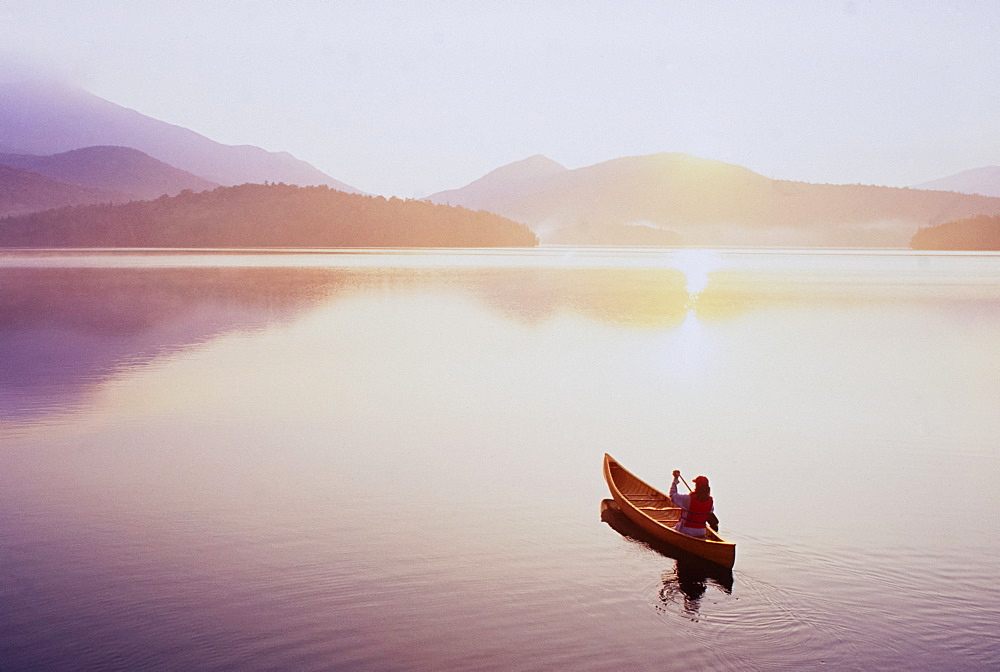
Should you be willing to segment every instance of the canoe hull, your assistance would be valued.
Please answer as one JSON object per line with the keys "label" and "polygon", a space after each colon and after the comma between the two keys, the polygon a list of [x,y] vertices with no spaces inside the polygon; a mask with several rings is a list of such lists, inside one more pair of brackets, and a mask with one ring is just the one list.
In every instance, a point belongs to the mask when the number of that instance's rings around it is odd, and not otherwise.
{"label": "canoe hull", "polygon": [[612,496],[622,513],[653,537],[730,569],[735,564],[735,543],[726,541],[709,529],[705,539],[688,536],[673,529],[681,510],[673,504],[665,494],[654,488],[629,472],[609,455],[605,453],[604,464],[604,475]]}

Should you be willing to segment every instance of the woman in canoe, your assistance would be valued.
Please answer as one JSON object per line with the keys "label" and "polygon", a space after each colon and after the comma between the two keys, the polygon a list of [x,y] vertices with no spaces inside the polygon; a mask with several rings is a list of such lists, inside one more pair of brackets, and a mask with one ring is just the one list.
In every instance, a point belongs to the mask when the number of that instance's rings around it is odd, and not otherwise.
{"label": "woman in canoe", "polygon": [[699,476],[694,479],[695,489],[689,494],[678,494],[677,488],[680,477],[680,470],[674,470],[669,495],[672,502],[683,510],[680,519],[674,529],[684,534],[695,537],[706,537],[706,527],[711,521],[713,529],[717,529],[717,519],[714,515],[714,501],[710,494],[709,480],[704,476]]}

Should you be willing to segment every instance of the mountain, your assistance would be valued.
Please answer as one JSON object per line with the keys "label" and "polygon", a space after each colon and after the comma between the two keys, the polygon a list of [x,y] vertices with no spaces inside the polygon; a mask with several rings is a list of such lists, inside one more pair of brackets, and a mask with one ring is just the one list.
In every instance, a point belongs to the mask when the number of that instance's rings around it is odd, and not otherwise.
{"label": "mountain", "polygon": [[[742,167],[675,152],[621,158],[578,169],[555,172],[537,179],[524,188],[508,190],[506,199],[484,198],[475,183],[443,195],[470,208],[484,208],[528,225],[546,242],[587,244],[593,231],[633,224],[674,233],[686,245],[847,246],[905,247],[918,228],[968,216],[1000,213],[1000,199],[944,192],[858,185],[832,185],[773,180]],[[624,236],[617,244],[630,244]],[[430,197],[437,202],[441,194]]]}
{"label": "mountain", "polygon": [[132,148],[103,146],[84,148],[47,156],[20,154],[0,154],[0,165],[28,170],[68,184],[74,184],[124,194],[130,200],[149,200],[164,195],[175,195],[186,189],[194,191],[203,191],[220,186],[190,173],[173,167]]}
{"label": "mountain", "polygon": [[920,189],[950,191],[968,194],[975,194],[994,197],[1000,197],[1000,166],[988,166],[969,170],[936,180],[917,185],[913,188]]}
{"label": "mountain", "polygon": [[526,159],[502,166],[460,189],[439,192],[427,198],[433,202],[488,210],[501,209],[508,202],[532,190],[536,184],[554,176],[569,172],[564,166],[542,155],[535,155]]}
{"label": "mountain", "polygon": [[272,152],[250,145],[232,146],[218,143],[190,130],[157,120],[100,98],[81,89],[45,82],[0,83],[0,147],[16,148],[17,153],[47,155],[93,146],[118,146],[131,147],[165,163],[213,182],[225,185],[248,183],[279,182],[302,185],[325,185],[355,194],[358,190],[321,172],[309,164],[283,152]]}
{"label": "mountain", "polygon": [[21,169],[0,165],[0,217],[19,215],[27,213],[73,205],[105,203],[124,199],[121,194],[108,191],[63,183],[40,174]]}
{"label": "mountain", "polygon": [[1000,216],[983,216],[947,222],[939,225],[920,229],[911,239],[911,248],[923,250],[955,250],[1000,251]]}
{"label": "mountain", "polygon": [[347,247],[524,247],[537,245],[538,239],[526,226],[493,214],[413,200],[388,199],[347,193],[324,186],[300,187],[281,184],[247,184],[198,193],[186,191],[175,197],[161,197],[156,200],[66,208],[0,220],[0,247],[324,248]]}
{"label": "mountain", "polygon": [[667,247],[682,246],[685,240],[676,232],[642,223],[630,224],[590,224],[586,223],[574,227],[558,229],[551,231],[545,241],[549,244],[642,247]]}

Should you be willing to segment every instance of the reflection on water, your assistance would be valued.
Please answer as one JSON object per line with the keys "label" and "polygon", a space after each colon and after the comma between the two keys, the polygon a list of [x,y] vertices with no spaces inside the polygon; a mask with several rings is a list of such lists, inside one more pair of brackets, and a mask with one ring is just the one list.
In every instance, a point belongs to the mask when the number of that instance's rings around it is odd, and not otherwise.
{"label": "reflection on water", "polygon": [[680,250],[674,254],[671,264],[685,276],[685,288],[693,301],[708,287],[710,274],[718,269],[721,262],[718,252],[710,250]]}
{"label": "reflection on water", "polygon": [[600,506],[601,520],[624,537],[644,545],[663,556],[674,561],[674,566],[662,573],[662,587],[658,593],[664,609],[671,612],[678,605],[687,617],[697,620],[702,599],[711,585],[727,595],[732,595],[734,580],[732,570],[704,560],[651,536],[626,517],[612,499],[603,499]]}
{"label": "reflection on water", "polygon": [[607,269],[521,269],[513,279],[510,272],[487,267],[427,270],[354,268],[220,267],[162,268],[146,268],[0,268],[0,358],[0,419],[71,405],[95,383],[114,374],[121,367],[137,367],[160,356],[235,331],[252,331],[290,321],[319,305],[364,292],[415,289],[444,291],[450,289],[471,295],[500,314],[524,324],[537,324],[567,312],[619,324],[659,329],[684,322],[686,297],[678,271],[618,271]]}
{"label": "reflection on water", "polygon": [[95,384],[113,375],[120,367],[135,368],[158,357],[235,330],[251,331],[286,321],[343,288],[349,281],[341,276],[301,274],[289,269],[110,269],[104,268],[0,269],[0,372],[0,419],[68,406]]}
{"label": "reflection on water", "polygon": [[[673,250],[554,249],[522,251],[200,254],[0,253],[0,660],[0,669],[380,670],[835,669],[979,670],[1000,668],[1000,589],[994,580],[1000,543],[1000,458],[995,437],[1000,435],[1000,255],[715,251],[703,258]],[[709,475],[726,536],[741,546],[736,571],[722,576],[595,516],[594,503],[608,496],[598,465],[610,450],[655,485],[666,485],[672,469]],[[965,517],[946,504],[960,491]]]}
{"label": "reflection on water", "polygon": [[940,288],[948,287],[948,299],[982,311],[996,305],[991,280],[998,279],[993,257],[866,254],[862,255],[775,255],[762,267],[759,255],[700,250],[637,252],[558,250],[528,251],[518,256],[500,255],[501,264],[470,251],[467,256],[357,253],[349,254],[146,254],[47,252],[4,253],[0,264],[0,391],[4,392],[0,418],[69,405],[93,384],[122,367],[138,366],[167,352],[204,342],[230,331],[252,331],[293,319],[322,303],[369,291],[399,291],[410,287],[433,292],[450,289],[472,296],[501,315],[526,325],[537,325],[568,313],[614,324],[660,330],[679,327],[676,342],[683,355],[672,359],[675,373],[692,378],[703,375],[710,341],[704,325],[766,308],[826,303],[853,306],[903,301],[938,302]]}

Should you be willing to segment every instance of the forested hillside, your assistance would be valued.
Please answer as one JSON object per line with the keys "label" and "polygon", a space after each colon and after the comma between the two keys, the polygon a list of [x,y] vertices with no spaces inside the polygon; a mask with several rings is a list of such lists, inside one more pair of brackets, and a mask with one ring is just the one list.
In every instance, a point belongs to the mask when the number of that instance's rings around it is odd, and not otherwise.
{"label": "forested hillside", "polygon": [[349,194],[323,186],[313,187],[248,184],[199,193],[185,192],[177,196],[117,205],[99,205],[63,208],[0,220],[0,247],[442,247],[536,246],[538,239],[527,227],[494,214],[426,202]]}
{"label": "forested hillside", "polygon": [[919,230],[912,239],[910,248],[928,250],[959,250],[1000,251],[1000,216],[983,215],[949,222]]}

